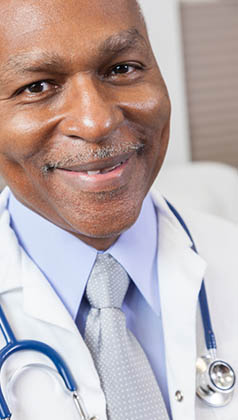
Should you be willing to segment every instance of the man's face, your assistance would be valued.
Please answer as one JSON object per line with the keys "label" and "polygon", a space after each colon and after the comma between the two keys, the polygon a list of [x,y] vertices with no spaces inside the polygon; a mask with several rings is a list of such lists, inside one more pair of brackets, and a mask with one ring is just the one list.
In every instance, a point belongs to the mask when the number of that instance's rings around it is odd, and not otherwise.
{"label": "man's face", "polygon": [[16,197],[24,204],[59,226],[99,249],[104,249],[114,242],[120,233],[132,225],[138,217],[143,200],[160,168],[166,151],[169,133],[170,106],[167,91],[152,53],[145,28],[133,0],[66,0],[2,0],[1,5],[0,44],[0,170]]}

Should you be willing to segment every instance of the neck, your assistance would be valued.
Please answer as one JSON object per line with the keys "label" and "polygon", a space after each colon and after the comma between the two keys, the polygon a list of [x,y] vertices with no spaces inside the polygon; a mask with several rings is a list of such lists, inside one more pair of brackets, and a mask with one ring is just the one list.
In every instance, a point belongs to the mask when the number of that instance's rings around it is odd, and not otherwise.
{"label": "neck", "polygon": [[75,234],[73,235],[88,245],[94,248],[99,251],[104,251],[111,247],[116,241],[119,237],[120,235],[117,234],[117,235],[109,237],[103,238],[97,238],[89,237],[79,234]]}

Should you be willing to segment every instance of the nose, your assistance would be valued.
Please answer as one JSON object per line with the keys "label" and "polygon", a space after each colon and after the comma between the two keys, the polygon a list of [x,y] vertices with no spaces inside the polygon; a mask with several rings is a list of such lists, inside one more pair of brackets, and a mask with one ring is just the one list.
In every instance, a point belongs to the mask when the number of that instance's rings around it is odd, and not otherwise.
{"label": "nose", "polygon": [[123,113],[120,108],[108,95],[107,88],[104,84],[94,80],[90,75],[84,75],[76,78],[72,83],[66,98],[64,105],[64,112],[59,126],[61,133],[65,136],[73,138],[78,138],[90,142],[98,142],[111,134],[119,127],[123,120]]}

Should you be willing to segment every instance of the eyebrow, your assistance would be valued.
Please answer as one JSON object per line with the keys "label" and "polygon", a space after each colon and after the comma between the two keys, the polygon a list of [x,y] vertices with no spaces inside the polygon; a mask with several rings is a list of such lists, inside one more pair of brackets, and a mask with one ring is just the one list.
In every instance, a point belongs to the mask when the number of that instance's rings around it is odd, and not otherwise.
{"label": "eyebrow", "polygon": [[[6,75],[10,76],[12,74],[22,74],[32,72],[39,72],[64,73],[63,69],[66,69],[72,59],[70,57],[66,60],[58,54],[45,51],[39,51],[37,50],[32,52],[23,53],[10,57],[8,61],[0,67],[0,78]],[[148,43],[141,33],[135,28],[130,28],[130,29],[121,31],[121,32],[114,34],[102,42],[99,46],[98,53],[101,58],[109,55],[114,56],[128,51],[134,48],[148,54]]]}
{"label": "eyebrow", "polygon": [[100,48],[101,54],[103,55],[112,53],[117,54],[122,52],[126,52],[128,50],[133,48],[137,48],[143,50],[149,48],[145,38],[143,36],[136,28],[131,28],[131,29],[119,32],[121,33],[114,34],[105,40]]}
{"label": "eyebrow", "polygon": [[52,53],[41,51],[36,51],[38,50],[28,53],[23,53],[10,57],[6,63],[0,66],[0,79],[7,74],[9,75],[14,74],[22,74],[32,72],[42,72],[47,71],[56,72],[67,64],[61,56],[56,53]]}

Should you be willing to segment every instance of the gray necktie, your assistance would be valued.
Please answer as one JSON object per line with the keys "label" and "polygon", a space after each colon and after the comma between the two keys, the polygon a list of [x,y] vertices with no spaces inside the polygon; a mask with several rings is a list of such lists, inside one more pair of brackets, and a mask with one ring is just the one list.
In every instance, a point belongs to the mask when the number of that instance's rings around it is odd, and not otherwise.
{"label": "gray necktie", "polygon": [[168,416],[162,396],[147,358],[135,337],[126,327],[126,319],[121,307],[129,285],[128,275],[121,265],[109,254],[99,254],[89,279],[86,291],[87,297],[91,306],[87,319],[85,331],[85,340],[94,360],[106,398],[108,419],[113,420],[168,420]]}

